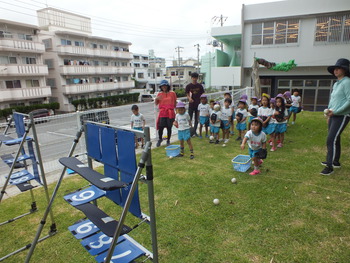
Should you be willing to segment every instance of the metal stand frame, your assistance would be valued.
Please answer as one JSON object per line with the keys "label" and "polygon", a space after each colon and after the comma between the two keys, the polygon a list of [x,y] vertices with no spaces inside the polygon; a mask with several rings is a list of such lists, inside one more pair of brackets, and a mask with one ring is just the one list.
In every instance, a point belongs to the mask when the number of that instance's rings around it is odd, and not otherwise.
{"label": "metal stand frame", "polygon": [[[0,193],[0,203],[6,191],[7,187],[16,164],[24,145],[24,143],[27,139],[30,129],[32,129],[33,139],[35,146],[36,153],[37,157],[36,160],[39,165],[40,169],[39,176],[42,182],[42,185],[44,189],[47,202],[49,205],[49,193],[43,163],[39,145],[39,142],[36,130],[35,125],[34,119],[32,114],[29,114],[29,123],[28,123],[24,133],[17,152],[11,166],[10,171],[3,187]],[[30,189],[31,196],[32,200],[31,208],[30,212],[21,215],[0,224],[0,226],[4,224],[12,222],[18,219],[37,211],[37,208],[32,189]],[[50,230],[48,235],[38,240],[39,242],[44,240],[56,234],[57,230],[52,211],[50,211],[50,218],[52,223],[50,227]],[[11,256],[31,247],[31,244],[29,244],[1,258],[0,257],[0,261],[1,261]],[[3,134],[6,135],[9,128],[13,120],[13,116],[9,122]],[[25,168],[27,165],[25,162]]]}

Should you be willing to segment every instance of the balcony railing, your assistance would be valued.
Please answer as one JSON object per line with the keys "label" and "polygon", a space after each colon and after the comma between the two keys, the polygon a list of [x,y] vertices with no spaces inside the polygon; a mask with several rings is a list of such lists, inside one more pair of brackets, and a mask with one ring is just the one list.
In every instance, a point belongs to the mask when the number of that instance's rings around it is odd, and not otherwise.
{"label": "balcony railing", "polygon": [[77,46],[57,46],[58,52],[67,54],[78,55],[96,57],[107,57],[125,59],[133,59],[133,57],[132,53],[125,51],[118,51],[99,49],[93,49],[85,47]]}
{"label": "balcony railing", "polygon": [[0,90],[0,102],[11,101],[16,100],[16,101],[20,100],[24,100],[40,98],[49,97],[51,96],[51,89],[48,85],[43,87],[25,88],[20,88],[8,89]]}
{"label": "balcony railing", "polygon": [[42,65],[30,64],[28,65],[9,64],[5,65],[0,65],[0,76],[43,76],[48,75],[48,69],[47,65]]}
{"label": "balcony railing", "polygon": [[61,66],[60,74],[65,75],[85,75],[106,74],[133,74],[134,70],[133,68],[129,67],[124,67],[104,66],[95,66],[85,65],[73,66],[69,65],[71,66]]}
{"label": "balcony railing", "polygon": [[63,93],[68,95],[71,94],[83,94],[97,92],[103,92],[116,90],[121,89],[134,88],[134,81],[122,81],[124,82],[113,83],[115,82],[94,83],[77,84],[73,85],[67,85],[63,86]]}
{"label": "balcony railing", "polygon": [[0,42],[0,51],[9,51],[24,52],[43,53],[45,52],[45,47],[43,43],[30,41],[14,39],[1,39]]}

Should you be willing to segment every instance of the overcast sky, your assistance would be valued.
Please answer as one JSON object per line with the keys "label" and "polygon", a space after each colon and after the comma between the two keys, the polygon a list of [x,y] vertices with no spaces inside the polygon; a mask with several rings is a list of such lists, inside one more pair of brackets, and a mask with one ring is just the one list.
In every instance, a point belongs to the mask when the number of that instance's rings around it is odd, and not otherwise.
{"label": "overcast sky", "polygon": [[168,61],[178,57],[175,50],[177,46],[183,47],[181,55],[184,59],[191,57],[197,58],[196,44],[200,44],[200,55],[213,50],[211,46],[206,44],[210,41],[210,31],[211,27],[221,26],[219,20],[214,21],[213,17],[219,17],[223,15],[225,19],[224,25],[239,25],[240,21],[242,4],[250,4],[277,1],[275,0],[223,0],[219,1],[209,0],[178,0],[174,1],[154,0],[147,1],[143,0],[58,0],[0,0],[0,19],[4,19],[37,25],[36,10],[48,6],[90,17],[92,22],[92,31],[93,35],[132,42],[131,52],[136,53],[148,54],[148,49],[153,49],[156,55],[164,58]]}

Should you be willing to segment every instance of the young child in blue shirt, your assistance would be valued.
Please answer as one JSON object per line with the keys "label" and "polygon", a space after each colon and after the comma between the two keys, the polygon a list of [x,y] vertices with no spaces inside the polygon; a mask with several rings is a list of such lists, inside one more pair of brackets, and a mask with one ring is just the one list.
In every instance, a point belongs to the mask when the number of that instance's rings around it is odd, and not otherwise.
{"label": "young child in blue shirt", "polygon": [[191,141],[190,128],[192,127],[192,123],[189,115],[186,111],[184,102],[178,102],[176,106],[177,113],[175,117],[174,126],[178,128],[178,138],[180,142],[181,151],[179,157],[183,157],[184,155],[184,140],[185,142],[186,140],[190,150],[190,159],[194,159],[193,147]]}

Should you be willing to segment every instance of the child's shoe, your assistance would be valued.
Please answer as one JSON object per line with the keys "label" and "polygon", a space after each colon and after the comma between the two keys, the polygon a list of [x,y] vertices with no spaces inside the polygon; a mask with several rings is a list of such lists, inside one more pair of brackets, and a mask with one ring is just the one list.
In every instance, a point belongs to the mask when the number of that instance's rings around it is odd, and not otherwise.
{"label": "child's shoe", "polygon": [[293,121],[292,124],[293,125],[296,123]]}
{"label": "child's shoe", "polygon": [[282,148],[283,146],[282,142],[281,144],[280,142],[277,146],[277,148]]}
{"label": "child's shoe", "polygon": [[269,150],[272,152],[276,151],[277,150],[276,147],[273,147]]}
{"label": "child's shoe", "polygon": [[254,171],[248,174],[250,175],[256,175],[260,174],[260,170],[252,170]]}
{"label": "child's shoe", "polygon": [[270,146],[273,146],[273,144],[271,140],[269,143]]}
{"label": "child's shoe", "polygon": [[271,143],[272,141],[272,139],[270,139],[269,138],[268,143]]}
{"label": "child's shoe", "polygon": [[208,138],[211,136],[207,135],[204,137]]}
{"label": "child's shoe", "polygon": [[258,165],[261,166],[263,164],[263,160],[261,159],[259,159]]}
{"label": "child's shoe", "polygon": [[224,142],[225,144],[229,142],[229,139],[225,139]]}
{"label": "child's shoe", "polygon": [[159,139],[156,145],[156,147],[160,147],[162,140],[163,139]]}
{"label": "child's shoe", "polygon": [[215,144],[219,144],[219,140],[217,140],[216,139]]}
{"label": "child's shoe", "polygon": [[199,135],[199,139],[202,139],[204,137],[200,136]]}
{"label": "child's shoe", "polygon": [[230,135],[234,135],[234,132],[232,131],[230,131]]}
{"label": "child's shoe", "polygon": [[190,156],[190,159],[194,159],[194,155],[192,153]]}
{"label": "child's shoe", "polygon": [[236,141],[240,141],[241,139],[240,135],[239,137],[236,138]]}

